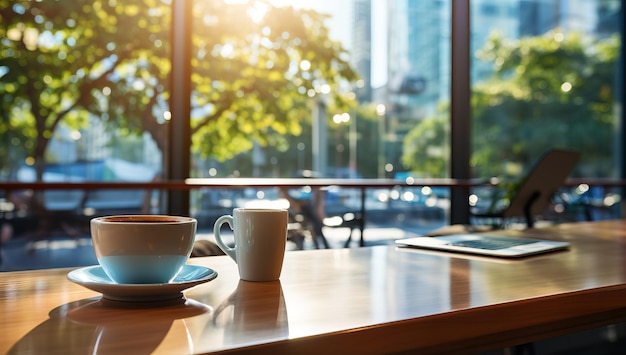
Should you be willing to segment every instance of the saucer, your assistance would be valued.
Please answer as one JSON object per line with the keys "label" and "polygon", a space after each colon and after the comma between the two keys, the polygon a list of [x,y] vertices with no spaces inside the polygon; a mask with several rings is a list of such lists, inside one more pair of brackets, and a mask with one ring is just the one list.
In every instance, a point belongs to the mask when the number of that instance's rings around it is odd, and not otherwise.
{"label": "saucer", "polygon": [[67,278],[71,281],[94,291],[102,293],[104,299],[121,302],[156,302],[179,299],[183,298],[182,291],[192,287],[212,280],[217,277],[217,272],[209,268],[193,265],[186,264],[175,278],[170,283],[150,284],[118,284],[110,279],[99,265],[86,267],[74,270],[67,274]]}

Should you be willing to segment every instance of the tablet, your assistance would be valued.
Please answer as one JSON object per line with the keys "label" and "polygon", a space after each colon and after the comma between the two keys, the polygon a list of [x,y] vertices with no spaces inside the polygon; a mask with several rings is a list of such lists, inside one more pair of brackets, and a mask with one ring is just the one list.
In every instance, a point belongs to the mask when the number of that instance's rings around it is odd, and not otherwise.
{"label": "tablet", "polygon": [[568,242],[552,241],[539,239],[477,234],[454,234],[431,237],[417,237],[401,239],[395,241],[396,244],[402,246],[444,251],[476,254],[488,256],[505,257],[514,258],[566,249],[570,247]]}

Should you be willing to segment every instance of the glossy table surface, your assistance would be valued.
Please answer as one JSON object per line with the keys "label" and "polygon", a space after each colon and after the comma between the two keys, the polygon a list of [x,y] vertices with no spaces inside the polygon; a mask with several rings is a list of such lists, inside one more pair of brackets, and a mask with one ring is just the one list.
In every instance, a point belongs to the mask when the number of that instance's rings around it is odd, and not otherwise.
{"label": "glossy table surface", "polygon": [[226,256],[190,259],[190,263],[209,267],[220,273],[216,279],[186,291],[187,303],[160,307],[123,307],[102,301],[99,294],[67,280],[66,275],[71,269],[0,273],[0,353],[161,353],[165,354],[266,351],[270,353],[389,353],[418,349],[420,353],[489,350],[626,320],[626,220],[569,224],[524,231],[506,231],[499,234],[532,236],[571,242],[570,250],[515,260],[508,260],[384,246],[361,248],[287,252],[280,282],[252,283],[239,281],[235,263]]}

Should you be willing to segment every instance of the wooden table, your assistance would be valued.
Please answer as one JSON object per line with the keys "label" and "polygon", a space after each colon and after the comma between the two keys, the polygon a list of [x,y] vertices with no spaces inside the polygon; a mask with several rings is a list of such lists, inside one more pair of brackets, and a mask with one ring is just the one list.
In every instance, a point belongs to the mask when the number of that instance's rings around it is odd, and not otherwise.
{"label": "wooden table", "polygon": [[167,354],[266,351],[272,353],[383,353],[417,350],[421,353],[484,350],[504,347],[626,320],[626,220],[569,224],[523,232],[505,231],[510,235],[527,235],[571,242],[571,250],[516,260],[506,260],[383,246],[363,248],[287,252],[281,282],[265,283],[240,283],[234,262],[227,257],[192,258],[191,263],[210,267],[219,272],[218,279],[186,291],[187,304],[156,308],[115,308],[99,300],[98,294],[66,280],[67,269],[0,273],[0,353],[163,353]]}

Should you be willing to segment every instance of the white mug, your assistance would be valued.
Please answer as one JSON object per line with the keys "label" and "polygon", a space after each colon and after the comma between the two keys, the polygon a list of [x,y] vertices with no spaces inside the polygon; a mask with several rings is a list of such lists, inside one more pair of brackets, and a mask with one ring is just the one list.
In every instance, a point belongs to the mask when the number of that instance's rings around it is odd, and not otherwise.
{"label": "white mug", "polygon": [[[241,280],[254,281],[274,281],[279,279],[282,269],[286,245],[288,220],[288,209],[235,208],[232,215],[225,215],[218,218],[214,225],[214,233],[218,246],[237,263]],[[234,248],[225,244],[220,233],[220,228],[226,222],[234,232]]]}

